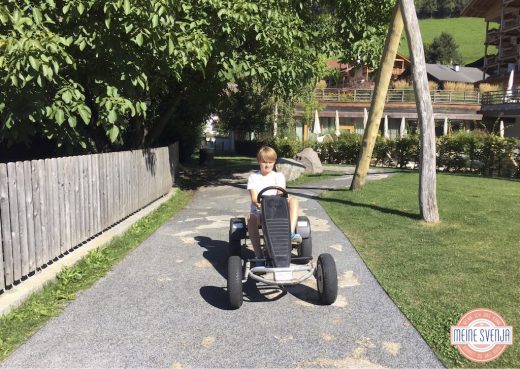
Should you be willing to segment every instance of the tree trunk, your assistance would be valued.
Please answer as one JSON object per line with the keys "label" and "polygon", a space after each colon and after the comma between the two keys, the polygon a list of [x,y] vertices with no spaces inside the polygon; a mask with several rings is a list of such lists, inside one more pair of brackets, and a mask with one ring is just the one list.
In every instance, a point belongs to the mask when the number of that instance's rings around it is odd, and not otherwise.
{"label": "tree trunk", "polygon": [[420,142],[420,161],[420,170],[419,203],[421,215],[424,220],[429,223],[435,223],[439,221],[439,217],[436,196],[436,151],[435,128],[431,98],[429,91],[425,62],[423,45],[415,7],[413,0],[399,0],[399,2],[405,22],[405,28],[411,53],[414,88],[421,135]]}
{"label": "tree trunk", "polygon": [[149,148],[157,141],[172,118],[179,104],[181,99],[180,94],[179,94],[171,100],[168,107],[158,119],[148,133],[146,139],[146,143]]}
{"label": "tree trunk", "polygon": [[394,64],[403,28],[403,21],[398,3],[396,4],[392,16],[392,20],[387,35],[381,63],[381,67],[376,79],[374,94],[372,99],[367,124],[365,130],[360,154],[351,186],[351,190],[359,190],[363,188],[365,184],[380,124],[381,119],[384,109],[388,88],[391,78]]}
{"label": "tree trunk", "polygon": [[278,126],[278,101],[276,101],[275,104],[274,114],[273,127],[273,138],[276,138],[277,134]]}

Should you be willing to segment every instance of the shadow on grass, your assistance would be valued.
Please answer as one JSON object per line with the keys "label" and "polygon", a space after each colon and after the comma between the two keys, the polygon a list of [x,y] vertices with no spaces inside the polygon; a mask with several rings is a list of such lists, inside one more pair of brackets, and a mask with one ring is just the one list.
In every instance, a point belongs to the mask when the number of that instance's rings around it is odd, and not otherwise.
{"label": "shadow on grass", "polygon": [[421,220],[422,218],[419,214],[401,211],[396,209],[393,209],[377,206],[378,205],[359,203],[348,200],[343,200],[331,198],[320,198],[319,201],[322,202],[334,203],[342,205],[357,207],[368,208],[382,213],[395,215],[407,218],[414,220]]}

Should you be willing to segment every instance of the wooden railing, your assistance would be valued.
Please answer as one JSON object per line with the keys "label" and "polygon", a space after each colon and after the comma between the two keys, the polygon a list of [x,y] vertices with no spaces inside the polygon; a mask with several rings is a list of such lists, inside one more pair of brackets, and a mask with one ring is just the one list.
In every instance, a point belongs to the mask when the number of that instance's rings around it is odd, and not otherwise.
{"label": "wooden railing", "polygon": [[152,149],[19,162],[0,164],[0,291],[20,281],[34,272],[170,191],[174,180],[174,174],[178,161],[178,143],[169,147]]}
{"label": "wooden railing", "polygon": [[[349,89],[328,88],[324,89],[316,89],[314,93],[316,98],[321,101],[356,102],[370,102],[372,98],[373,89]],[[458,91],[436,90],[430,92],[432,99],[432,103],[443,104],[480,104],[480,91]],[[415,102],[415,97],[413,89],[389,89],[387,95],[386,102],[402,103],[409,102]]]}
{"label": "wooden railing", "polygon": [[514,89],[510,91],[500,91],[486,92],[482,94],[482,105],[510,104],[516,104],[520,103],[520,89]]}

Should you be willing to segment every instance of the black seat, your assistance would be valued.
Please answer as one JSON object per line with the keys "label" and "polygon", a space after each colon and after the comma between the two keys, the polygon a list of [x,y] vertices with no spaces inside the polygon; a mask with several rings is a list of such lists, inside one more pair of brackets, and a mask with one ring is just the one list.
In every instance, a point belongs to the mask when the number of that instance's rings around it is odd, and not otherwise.
{"label": "black seat", "polygon": [[286,198],[278,196],[262,196],[262,222],[265,245],[271,259],[274,267],[286,267],[290,266],[291,254],[290,227],[290,220],[288,203]]}

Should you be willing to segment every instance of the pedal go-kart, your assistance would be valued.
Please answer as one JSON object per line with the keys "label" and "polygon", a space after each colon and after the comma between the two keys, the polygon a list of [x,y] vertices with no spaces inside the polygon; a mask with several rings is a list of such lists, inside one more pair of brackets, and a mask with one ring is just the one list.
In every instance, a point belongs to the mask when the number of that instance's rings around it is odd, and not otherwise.
{"label": "pedal go-kart", "polygon": [[[317,286],[321,303],[328,306],[336,301],[338,287],[336,265],[333,257],[327,253],[320,254],[315,265],[313,261],[311,230],[309,219],[303,215],[298,217],[296,232],[302,236],[302,242],[298,244],[291,242],[290,233],[290,223],[287,191],[283,187],[271,186],[262,190],[258,195],[258,201],[261,205],[261,228],[265,258],[261,259],[252,259],[242,258],[242,251],[245,246],[248,235],[245,218],[230,218],[229,241],[229,250],[227,288],[230,307],[236,309],[243,304],[243,284],[250,278],[268,285],[287,286],[299,284],[314,275],[317,281]],[[267,190],[278,190],[277,195],[263,195]]]}

